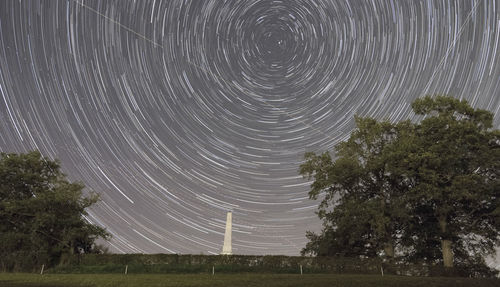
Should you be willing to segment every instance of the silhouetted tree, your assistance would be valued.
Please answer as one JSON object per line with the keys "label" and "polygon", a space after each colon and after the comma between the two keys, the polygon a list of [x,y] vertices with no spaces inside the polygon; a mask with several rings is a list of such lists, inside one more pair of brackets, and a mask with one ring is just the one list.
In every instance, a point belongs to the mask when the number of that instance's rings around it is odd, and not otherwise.
{"label": "silhouetted tree", "polygon": [[311,240],[302,252],[320,255],[336,255],[340,254],[370,256],[384,255],[390,258],[398,252],[411,260],[422,260],[432,263],[442,262],[444,267],[453,267],[455,262],[462,264],[484,264],[484,257],[493,253],[500,237],[500,131],[491,129],[493,116],[489,111],[472,108],[467,102],[446,96],[427,97],[414,101],[412,107],[415,113],[424,116],[418,124],[407,121],[398,123],[380,122],[370,118],[356,118],[357,127],[347,141],[338,143],[334,161],[327,152],[320,155],[306,153],[304,162],[300,168],[300,174],[314,179],[309,196],[314,200],[322,193],[324,197],[319,206],[318,215],[323,221],[324,228],[320,235],[309,232],[305,235]]}
{"label": "silhouetted tree", "polygon": [[42,263],[49,264],[57,263],[61,255],[83,252],[92,252],[95,240],[99,237],[107,239],[110,235],[102,228],[86,221],[83,216],[87,215],[85,209],[98,201],[98,197],[95,193],[87,197],[83,196],[82,192],[84,185],[78,182],[70,183],[61,171],[59,163],[42,157],[39,152],[34,151],[26,154],[0,154],[0,243],[0,262],[5,270]]}

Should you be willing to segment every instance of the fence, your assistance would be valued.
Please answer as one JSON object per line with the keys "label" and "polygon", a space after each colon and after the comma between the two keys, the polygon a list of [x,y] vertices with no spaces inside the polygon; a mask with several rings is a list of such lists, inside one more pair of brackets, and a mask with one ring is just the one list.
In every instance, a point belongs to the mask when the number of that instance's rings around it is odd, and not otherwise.
{"label": "fence", "polygon": [[303,274],[318,273],[355,274],[381,274],[423,276],[469,276],[470,274],[460,268],[445,268],[441,266],[435,266],[411,264],[393,264],[385,263],[379,258],[316,257],[286,256],[259,256],[237,255],[226,256],[222,255],[188,255],[166,254],[82,254],[66,258],[65,262],[56,267],[52,272],[65,273],[122,273],[126,265],[129,273],[210,273],[214,272],[219,273],[252,272],[269,273],[282,273],[301,274],[301,269]]}
{"label": "fence", "polygon": [[[423,276],[474,276],[473,271],[462,268],[444,268],[440,266],[435,266],[411,264],[390,264],[382,262],[379,258],[316,257],[284,256],[210,255],[147,254],[78,254],[69,256],[63,256],[60,263],[56,266],[45,265],[45,273],[126,273],[130,274],[147,273],[227,273],[248,272],[271,273],[307,274],[316,273],[353,274],[373,274]],[[27,270],[2,270],[5,271],[17,271],[40,272],[40,265]]]}

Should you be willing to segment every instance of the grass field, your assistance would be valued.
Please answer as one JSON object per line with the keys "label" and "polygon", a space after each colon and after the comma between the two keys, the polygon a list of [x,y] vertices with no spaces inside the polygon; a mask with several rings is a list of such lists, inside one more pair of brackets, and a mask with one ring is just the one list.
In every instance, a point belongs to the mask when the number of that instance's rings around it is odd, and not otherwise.
{"label": "grass field", "polygon": [[83,286],[87,287],[94,286],[98,287],[102,286],[139,287],[170,286],[183,287],[188,286],[211,287],[224,286],[237,287],[242,286],[249,287],[253,286],[257,287],[309,286],[319,287],[326,286],[330,287],[379,286],[389,287],[394,286],[423,286],[427,287],[448,286],[500,286],[500,279],[481,279],[432,277],[379,276],[373,275],[347,275],[325,274],[296,275],[288,274],[254,274],[250,273],[234,274],[215,274],[214,276],[205,274],[177,274],[173,275],[143,274],[124,275],[114,274],[49,274],[45,275],[18,273],[0,273],[0,287],[64,287]]}

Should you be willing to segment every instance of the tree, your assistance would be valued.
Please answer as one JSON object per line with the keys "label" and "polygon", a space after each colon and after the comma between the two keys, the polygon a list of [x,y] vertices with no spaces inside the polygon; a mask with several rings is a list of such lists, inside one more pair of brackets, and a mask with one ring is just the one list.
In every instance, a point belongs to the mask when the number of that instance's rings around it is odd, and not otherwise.
{"label": "tree", "polygon": [[429,96],[415,101],[412,106],[416,114],[426,116],[416,127],[411,147],[406,150],[406,161],[399,161],[400,167],[406,170],[406,175],[411,181],[411,188],[406,197],[413,210],[413,222],[419,223],[419,229],[412,232],[415,238],[422,239],[422,231],[431,241],[440,242],[443,266],[448,267],[454,266],[454,254],[461,254],[461,259],[468,254],[474,255],[478,254],[483,256],[494,252],[494,246],[499,243],[500,219],[499,215],[500,197],[499,173],[500,169],[500,134],[498,130],[491,130],[493,115],[487,111],[473,108],[466,102],[451,97],[439,96],[433,98]]}
{"label": "tree", "polygon": [[0,154],[0,239],[2,243],[0,249],[0,262],[3,270],[41,263],[55,264],[63,254],[70,254],[84,252],[92,252],[95,240],[99,237],[106,239],[110,236],[103,228],[89,223],[82,217],[87,215],[85,209],[99,200],[96,194],[85,197],[82,193],[84,185],[78,182],[70,183],[61,171],[59,163],[45,158],[38,152],[34,151],[26,154]]}
{"label": "tree", "polygon": [[391,161],[395,160],[394,156],[390,157],[389,148],[401,135],[411,133],[411,122],[402,122],[398,124],[393,124],[387,121],[379,122],[374,119],[355,117],[357,127],[346,142],[339,143],[336,147],[337,160],[333,163],[328,151],[319,156],[313,153],[307,153],[305,162],[300,166],[300,173],[309,178],[315,177],[309,193],[310,198],[316,199],[320,193],[325,195],[319,206],[318,215],[323,221],[324,228],[320,236],[310,232],[306,236],[312,241],[302,252],[303,254],[364,256],[373,257],[383,251],[386,257],[393,258],[395,254],[394,248],[398,237],[399,224],[404,220],[397,220],[406,214],[405,207],[400,195],[406,188],[404,181],[397,173],[387,171]]}
{"label": "tree", "polygon": [[339,143],[336,147],[336,158],[333,162],[328,152],[322,154],[306,153],[305,161],[300,168],[301,175],[314,179],[309,195],[314,200],[321,194],[325,195],[318,208],[318,215],[323,221],[323,231],[319,235],[309,232],[305,235],[311,240],[302,252],[320,255],[332,255],[343,249],[353,251],[349,255],[377,256],[382,254],[391,257],[398,253],[412,260],[423,260],[432,264],[441,262],[446,267],[452,267],[455,261],[461,264],[484,263],[484,256],[494,253],[494,246],[499,243],[500,220],[500,131],[491,129],[493,116],[489,111],[472,108],[467,102],[444,96],[417,99],[412,106],[416,114],[424,116],[420,122],[414,123],[407,121],[396,123],[356,117],[356,128],[347,141]]}

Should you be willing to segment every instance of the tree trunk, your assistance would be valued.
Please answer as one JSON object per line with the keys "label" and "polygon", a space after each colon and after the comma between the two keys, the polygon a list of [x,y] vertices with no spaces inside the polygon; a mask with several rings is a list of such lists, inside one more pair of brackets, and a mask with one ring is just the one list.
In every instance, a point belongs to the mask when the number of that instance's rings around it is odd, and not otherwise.
{"label": "tree trunk", "polygon": [[[384,225],[385,234],[386,242],[384,245],[384,251],[387,258],[393,259],[394,257],[394,248],[393,241],[391,235],[389,231],[389,227],[386,225]],[[380,203],[381,203],[381,209],[385,214],[386,206],[386,200],[385,196],[383,196]]]}
{"label": "tree trunk", "polygon": [[444,267],[453,267],[453,260],[454,262],[452,247],[452,241],[448,239],[446,239],[447,227],[447,220],[446,216],[442,215],[439,218],[439,222],[440,228],[442,235],[441,243],[443,259],[443,263]]}
{"label": "tree trunk", "polygon": [[453,267],[453,260],[452,244],[451,240],[441,240],[442,251],[443,257],[443,263],[444,267]]}

